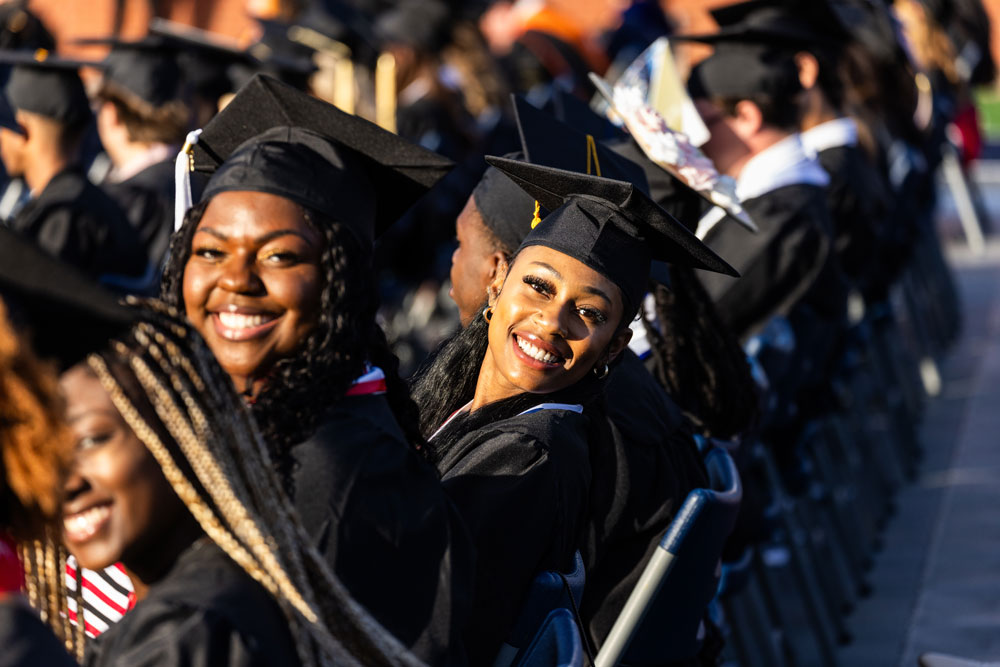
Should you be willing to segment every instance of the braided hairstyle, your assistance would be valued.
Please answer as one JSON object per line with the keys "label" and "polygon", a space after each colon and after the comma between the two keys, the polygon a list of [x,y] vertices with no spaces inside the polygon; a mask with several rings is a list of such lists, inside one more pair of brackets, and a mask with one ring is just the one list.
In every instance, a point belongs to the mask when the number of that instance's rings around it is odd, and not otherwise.
{"label": "braided hairstyle", "polygon": [[729,439],[748,430],[756,419],[756,390],[744,352],[727,326],[721,321],[715,308],[693,270],[685,267],[670,266],[671,288],[656,284],[654,290],[656,327],[643,312],[643,320],[651,345],[655,377],[700,433],[711,437]]}
{"label": "braided hairstyle", "polygon": [[270,592],[286,614],[302,664],[413,665],[420,663],[352,598],[312,545],[287,496],[283,493],[254,420],[200,335],[182,320],[180,313],[160,301],[129,298],[128,303],[137,311],[137,322],[128,333],[113,339],[107,349],[90,355],[86,362],[101,383],[125,421],[152,454],[173,489],[206,534],[249,575]]}
{"label": "braided hairstyle", "polygon": [[19,556],[24,569],[26,594],[29,602],[50,626],[68,651],[81,659],[83,654],[83,624],[76,632],[71,623],[63,577],[68,553],[62,543],[60,530],[55,520],[58,515],[59,491],[62,475],[70,466],[74,442],[65,424],[55,369],[38,361],[23,337],[18,336],[8,322],[4,303],[0,299],[0,530],[8,531],[18,544]]}
{"label": "braided hairstyle", "polygon": [[[378,299],[371,254],[345,225],[331,221],[318,212],[303,208],[305,219],[326,239],[321,258],[322,287],[317,325],[302,344],[300,353],[279,361],[269,372],[268,379],[251,409],[290,492],[291,466],[290,447],[308,438],[317,428],[324,414],[349,388],[354,380],[363,373],[367,362],[378,365],[386,375],[387,398],[395,418],[412,446],[422,449],[417,410],[405,383],[398,375],[398,360],[389,347],[384,333],[375,321]],[[168,304],[183,310],[183,274],[191,252],[191,241],[209,202],[203,202],[189,211],[181,228],[172,238],[169,258],[162,283],[162,297]]]}

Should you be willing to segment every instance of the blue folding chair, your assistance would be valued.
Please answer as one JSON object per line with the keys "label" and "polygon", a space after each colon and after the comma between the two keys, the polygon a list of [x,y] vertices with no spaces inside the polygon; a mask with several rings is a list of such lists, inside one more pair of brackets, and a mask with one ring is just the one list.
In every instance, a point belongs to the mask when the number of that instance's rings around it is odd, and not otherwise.
{"label": "blue folding chair", "polygon": [[529,646],[522,654],[516,663],[516,667],[584,667],[584,648],[579,628],[571,611],[565,608],[560,608],[551,612],[546,618],[542,626]]}
{"label": "blue folding chair", "polygon": [[650,560],[596,657],[595,667],[613,667],[619,664],[636,665],[653,665],[689,659],[697,655],[703,640],[700,630],[704,613],[717,588],[723,546],[734,525],[742,495],[740,479],[734,461],[724,449],[714,448],[705,457],[711,489],[694,489],[690,492]]}
{"label": "blue folding chair", "polygon": [[573,571],[566,573],[548,571],[542,572],[535,577],[520,613],[507,640],[500,650],[494,663],[494,667],[507,667],[518,663],[523,651],[536,639],[551,613],[559,609],[566,609],[573,619],[572,609],[578,609],[582,597],[585,581],[585,573],[582,555],[578,550],[574,557]]}

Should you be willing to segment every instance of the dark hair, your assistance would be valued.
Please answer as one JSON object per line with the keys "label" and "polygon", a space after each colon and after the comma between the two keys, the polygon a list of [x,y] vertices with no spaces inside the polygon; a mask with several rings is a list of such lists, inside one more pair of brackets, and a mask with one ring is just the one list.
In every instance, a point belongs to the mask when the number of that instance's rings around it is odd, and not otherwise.
{"label": "dark hair", "polygon": [[[346,226],[329,220],[315,211],[304,209],[305,219],[326,239],[321,258],[323,283],[318,321],[315,328],[302,344],[300,353],[279,361],[271,370],[268,381],[252,407],[252,412],[279,468],[288,482],[291,477],[289,448],[309,437],[316,429],[327,410],[343,395],[369,362],[381,368],[385,374],[387,389],[386,396],[396,420],[412,446],[422,450],[417,407],[410,397],[407,385],[398,375],[398,360],[389,348],[384,333],[375,320],[378,300],[370,253]],[[181,228],[172,238],[169,258],[164,272],[162,291],[163,299],[183,310],[183,273],[191,252],[191,240],[209,203],[204,201],[189,211]]]}
{"label": "dark hair", "polygon": [[765,124],[787,131],[798,131],[803,113],[803,109],[797,95],[790,99],[786,97],[780,97],[764,93],[756,93],[752,95],[718,97],[712,101],[726,115],[731,117],[736,115],[736,109],[738,104],[743,101],[748,101],[757,106],[760,111]]}
{"label": "dark hair", "polygon": [[175,100],[163,105],[155,107],[124,88],[113,83],[104,81],[95,96],[99,102],[113,104],[119,120],[125,126],[130,140],[137,142],[152,143],[178,144],[183,142],[190,123],[190,110],[181,100]]}
{"label": "dark hair", "polygon": [[756,390],[745,354],[726,325],[721,321],[713,304],[691,268],[670,266],[671,289],[657,284],[653,290],[659,329],[644,317],[644,323],[650,340],[656,378],[701,433],[710,436],[727,439],[744,432],[752,426],[757,416]]}

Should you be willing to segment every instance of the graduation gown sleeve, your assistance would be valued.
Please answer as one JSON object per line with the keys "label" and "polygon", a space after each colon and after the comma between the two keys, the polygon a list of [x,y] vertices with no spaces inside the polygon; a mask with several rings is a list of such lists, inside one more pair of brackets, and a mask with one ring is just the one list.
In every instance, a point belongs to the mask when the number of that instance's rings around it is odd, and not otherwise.
{"label": "graduation gown sleeve", "polygon": [[704,239],[706,243],[741,273],[740,279],[703,272],[700,277],[723,319],[741,339],[774,315],[787,313],[814,285],[828,263],[832,247],[831,229],[822,189],[811,185],[789,185],[744,202],[744,207],[761,230],[756,234],[734,224],[723,223],[715,226]]}
{"label": "graduation gown sleeve", "polygon": [[446,496],[436,471],[409,446],[395,421],[384,395],[346,397],[328,412],[322,425],[310,439],[294,447],[294,502],[308,533],[352,596],[417,656],[432,665],[461,662],[460,626],[469,610],[472,572],[472,547],[458,513]]}
{"label": "graduation gown sleeve", "polygon": [[589,420],[576,413],[559,410],[546,410],[497,422],[467,435],[441,460],[443,486],[455,503],[471,533],[476,549],[475,596],[465,643],[471,665],[490,665],[515,621],[535,575],[544,570],[568,571],[580,540],[590,479],[589,454],[585,425]]}
{"label": "graduation gown sleeve", "polygon": [[266,590],[239,567],[211,540],[202,537],[184,552],[165,577],[149,588],[146,596],[116,624],[89,645],[84,664],[88,667],[181,667],[253,667],[269,665],[300,665],[287,620],[277,603]]}
{"label": "graduation gown sleeve", "polygon": [[77,664],[67,653],[49,627],[42,622],[35,611],[28,607],[27,603],[17,595],[0,596],[0,667],[33,667],[40,665],[55,667],[71,667]]}

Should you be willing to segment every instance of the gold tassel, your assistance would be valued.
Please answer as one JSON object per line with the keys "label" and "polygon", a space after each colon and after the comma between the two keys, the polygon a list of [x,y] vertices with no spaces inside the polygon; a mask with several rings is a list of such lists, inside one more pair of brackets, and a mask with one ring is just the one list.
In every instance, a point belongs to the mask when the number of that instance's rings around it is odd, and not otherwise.
{"label": "gold tassel", "polygon": [[541,222],[540,213],[540,203],[535,199],[534,213],[531,222],[531,229],[533,229]]}
{"label": "gold tassel", "polygon": [[395,59],[391,53],[382,53],[376,61],[375,78],[376,123],[383,128],[391,132],[396,132],[396,88]]}

